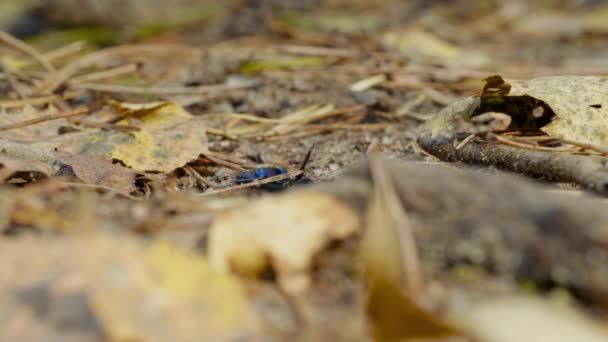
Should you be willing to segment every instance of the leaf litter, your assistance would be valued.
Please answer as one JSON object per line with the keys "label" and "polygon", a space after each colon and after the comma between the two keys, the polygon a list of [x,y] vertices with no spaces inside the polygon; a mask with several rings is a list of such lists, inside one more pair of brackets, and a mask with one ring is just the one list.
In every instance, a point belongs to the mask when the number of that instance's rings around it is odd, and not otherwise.
{"label": "leaf litter", "polygon": [[[144,6],[125,0],[123,16],[116,16],[110,1],[102,1],[96,11],[68,0],[52,0],[41,5],[46,10],[26,11],[11,20],[43,20],[41,35],[22,40],[22,29],[3,33],[0,112],[0,220],[3,263],[1,274],[3,334],[10,339],[141,340],[446,340],[516,341],[555,333],[575,339],[603,340],[607,333],[600,328],[608,302],[608,276],[603,266],[606,250],[605,199],[580,190],[605,194],[608,184],[605,167],[605,69],[595,62],[607,48],[602,40],[601,8],[584,1],[557,6],[552,2],[423,3],[386,0],[377,3],[313,1],[228,2],[222,5],[148,1]],[[560,184],[543,186],[495,171],[479,172],[437,160],[489,164]],[[285,173],[240,184],[239,177],[260,170],[280,170]],[[265,195],[269,185],[285,181],[285,193]],[[377,151],[408,162],[376,157]],[[80,27],[83,18],[100,29]],[[298,179],[320,184],[301,185]]]}

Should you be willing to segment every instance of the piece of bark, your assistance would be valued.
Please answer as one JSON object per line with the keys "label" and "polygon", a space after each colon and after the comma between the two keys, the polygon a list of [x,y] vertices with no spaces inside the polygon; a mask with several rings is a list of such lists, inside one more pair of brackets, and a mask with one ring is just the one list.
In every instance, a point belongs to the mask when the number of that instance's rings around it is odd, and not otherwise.
{"label": "piece of bark", "polygon": [[585,188],[604,195],[608,195],[608,160],[604,157],[529,150],[519,148],[506,145],[487,143],[477,143],[472,141],[457,149],[453,143],[453,138],[441,136],[433,137],[428,134],[424,134],[419,137],[418,143],[425,151],[442,160],[452,162],[459,162],[482,165],[489,165],[534,177],[557,182],[576,183]]}
{"label": "piece of bark", "polygon": [[[490,276],[517,281],[531,281],[541,287],[566,287],[581,300],[608,309],[608,270],[606,263],[608,256],[608,203],[602,198],[583,193],[579,196],[557,192],[543,191],[551,188],[514,175],[499,173],[495,174],[447,166],[386,160],[386,166],[413,227],[424,273],[427,279],[437,279],[445,276],[451,270],[463,265],[473,265]],[[335,182],[316,187],[341,199],[362,214],[372,185],[368,165],[363,165],[354,169]]]}

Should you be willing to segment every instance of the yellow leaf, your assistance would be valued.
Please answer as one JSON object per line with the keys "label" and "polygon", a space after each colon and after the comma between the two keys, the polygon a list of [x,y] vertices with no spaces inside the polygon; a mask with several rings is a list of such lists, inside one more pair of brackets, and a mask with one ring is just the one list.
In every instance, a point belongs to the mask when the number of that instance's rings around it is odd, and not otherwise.
{"label": "yellow leaf", "polygon": [[219,216],[210,228],[209,247],[209,257],[214,266],[224,270],[233,269],[242,274],[257,276],[270,266],[276,271],[279,283],[286,292],[293,294],[300,293],[308,288],[310,280],[308,274],[314,256],[331,241],[345,238],[357,231],[359,223],[357,216],[347,207],[328,195],[314,191],[305,191],[263,198],[250,206],[227,212]]}
{"label": "yellow leaf", "polygon": [[126,165],[139,171],[154,171],[169,172],[195,159],[207,149],[205,127],[202,121],[198,120],[176,103],[170,102],[140,105],[122,104],[118,107],[122,110],[130,112],[131,116],[118,122],[118,125],[139,127],[140,131],[103,131],[90,135],[80,149],[79,154],[91,154],[102,155],[108,158],[120,160]]}
{"label": "yellow leaf", "polygon": [[255,323],[243,288],[237,279],[228,274],[213,268],[205,258],[192,252],[186,252],[176,248],[166,241],[157,241],[145,250],[145,259],[158,285],[175,298],[195,307],[204,308],[213,308],[213,313],[209,312],[207,323],[223,328],[250,327]]}

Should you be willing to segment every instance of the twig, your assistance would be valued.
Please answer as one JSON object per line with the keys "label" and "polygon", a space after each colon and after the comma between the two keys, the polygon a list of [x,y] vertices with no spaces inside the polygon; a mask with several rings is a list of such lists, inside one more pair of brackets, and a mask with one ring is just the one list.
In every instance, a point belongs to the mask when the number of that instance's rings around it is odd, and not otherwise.
{"label": "twig", "polygon": [[41,55],[38,51],[29,45],[4,31],[0,31],[0,40],[4,41],[5,43],[22,52],[28,55],[38,62],[43,66],[45,70],[49,72],[53,72],[56,70],[52,64],[48,60],[45,56]]}
{"label": "twig", "polygon": [[215,184],[208,180],[200,174],[200,172],[189,165],[184,165],[184,170],[188,173],[194,177],[201,183],[205,185],[209,188],[213,189],[217,187],[217,184]]}
{"label": "twig", "polygon": [[301,55],[316,56],[339,57],[347,58],[350,57],[355,57],[359,55],[357,51],[334,48],[322,47],[317,46],[295,45],[283,45],[279,47],[279,51],[286,53]]}
{"label": "twig", "polygon": [[467,144],[475,138],[477,136],[474,134],[469,134],[466,138],[462,140],[459,144],[455,146],[455,149],[458,150],[465,146]]}
{"label": "twig", "polygon": [[427,94],[423,92],[418,95],[418,96],[402,105],[397,111],[395,115],[399,117],[411,114],[413,109],[414,109],[423,103],[427,98]]}
{"label": "twig", "polygon": [[63,58],[76,53],[82,50],[86,45],[86,41],[79,41],[73,42],[66,45],[50,51],[41,54],[50,62],[57,59]]}
{"label": "twig", "polygon": [[218,158],[215,157],[210,154],[204,154],[205,157],[211,161],[221,166],[227,167],[227,168],[239,171],[246,171],[247,169],[240,166],[235,163]]}
{"label": "twig", "polygon": [[278,175],[260,180],[255,180],[249,183],[237,185],[221,189],[211,191],[207,191],[203,193],[199,194],[199,196],[207,196],[216,195],[222,193],[226,193],[244,189],[247,188],[255,187],[266,184],[279,181],[300,175],[303,172],[300,170],[297,171],[289,172],[285,174]]}
{"label": "twig", "polygon": [[106,70],[91,73],[75,77],[70,80],[70,83],[74,82],[77,83],[88,82],[111,78],[125,74],[131,73],[137,71],[137,65],[134,63],[124,65],[120,66]]}
{"label": "twig", "polygon": [[38,105],[50,103],[54,101],[58,98],[58,95],[47,95],[49,96],[33,97],[25,98],[17,100],[4,100],[0,101],[0,107],[5,108],[17,108],[22,107],[25,105]]}
{"label": "twig", "polygon": [[70,82],[71,88],[82,89],[113,93],[132,94],[151,95],[149,94],[162,95],[194,95],[214,93],[222,93],[234,90],[240,90],[253,87],[255,83],[250,83],[231,85],[223,84],[211,85],[207,85],[195,87],[158,87],[154,86],[146,87],[107,84],[87,83],[82,83]]}
{"label": "twig", "polygon": [[547,180],[559,182],[576,183],[601,194],[608,195],[608,169],[604,165],[606,158],[592,155],[580,155],[565,153],[552,153],[532,148],[528,149],[504,144],[495,144],[471,142],[464,146],[460,150],[456,150],[451,137],[433,137],[425,133],[418,138],[418,142],[423,149],[444,161],[457,162],[463,162],[473,164],[490,165],[535,177],[541,177]]}
{"label": "twig", "polygon": [[560,138],[559,141],[566,144],[578,147],[583,149],[588,150],[594,151],[602,155],[608,155],[608,150],[590,144],[582,143],[567,139]]}
{"label": "twig", "polygon": [[537,145],[533,145],[520,142],[510,139],[504,137],[500,135],[495,135],[495,139],[500,142],[507,145],[520,148],[531,150],[543,151],[550,152],[557,152],[568,153],[577,152],[579,149],[565,148],[557,148],[541,146]]}
{"label": "twig", "polygon": [[52,114],[43,116],[28,120],[16,123],[0,126],[0,131],[4,131],[19,128],[25,127],[39,123],[43,122],[71,117],[76,116],[82,115],[88,113],[88,109],[81,110],[77,110],[72,112],[66,113]]}

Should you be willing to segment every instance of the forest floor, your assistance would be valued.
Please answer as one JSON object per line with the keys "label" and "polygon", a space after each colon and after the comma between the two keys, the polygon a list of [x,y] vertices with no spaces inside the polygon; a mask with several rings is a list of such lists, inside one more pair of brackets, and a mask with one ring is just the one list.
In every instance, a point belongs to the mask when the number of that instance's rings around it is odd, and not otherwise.
{"label": "forest floor", "polygon": [[[439,112],[468,97],[491,101],[502,90],[531,89],[513,105],[534,121],[550,111],[553,120],[562,113],[550,96],[563,93],[566,106],[581,102],[608,115],[601,90],[608,72],[608,7],[596,1],[360,1],[356,0],[264,1],[174,1],[52,0],[40,4],[35,0],[16,5],[0,4],[0,46],[0,293],[0,340],[69,341],[379,340],[488,341],[605,341],[608,333],[602,325],[608,311],[608,231],[605,225],[605,150],[600,142],[576,139],[595,130],[584,125],[584,135],[552,134],[534,125],[534,134],[509,122],[502,128],[503,110],[491,109],[490,130],[451,136],[448,144],[421,138]],[[534,79],[564,75],[598,77],[573,79],[536,91]],[[601,140],[608,125],[591,117],[576,119],[596,126]],[[512,170],[535,178],[516,176],[496,169]]]}

